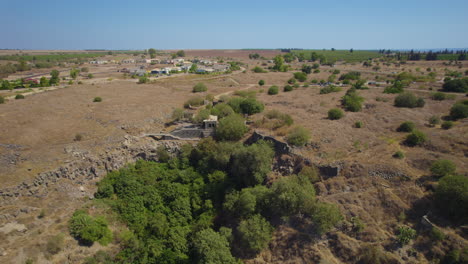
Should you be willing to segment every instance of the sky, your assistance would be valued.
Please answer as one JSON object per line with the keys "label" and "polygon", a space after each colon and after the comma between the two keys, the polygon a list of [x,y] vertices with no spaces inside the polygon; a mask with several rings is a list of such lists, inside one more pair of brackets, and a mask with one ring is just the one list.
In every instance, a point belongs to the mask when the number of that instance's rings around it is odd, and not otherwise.
{"label": "sky", "polygon": [[175,1],[145,0],[133,1],[113,0],[82,0],[78,1],[60,0],[0,0],[0,48],[19,49],[139,49],[155,48],[160,49],[227,49],[258,48],[351,49],[424,49],[447,48],[468,48],[468,0],[447,0],[443,1],[425,0],[320,0],[281,1],[231,0],[181,0]]}

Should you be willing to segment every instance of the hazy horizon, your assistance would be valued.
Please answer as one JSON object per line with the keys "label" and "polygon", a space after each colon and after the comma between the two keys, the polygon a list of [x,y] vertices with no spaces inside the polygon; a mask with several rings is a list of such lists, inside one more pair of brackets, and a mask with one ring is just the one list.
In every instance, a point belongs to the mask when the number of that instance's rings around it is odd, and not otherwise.
{"label": "hazy horizon", "polygon": [[468,2],[460,0],[449,0],[442,3],[433,0],[425,1],[380,1],[360,0],[351,2],[340,0],[332,2],[304,1],[296,1],[286,6],[283,1],[250,1],[242,0],[227,3],[208,0],[195,2],[183,1],[172,4],[167,2],[142,0],[136,4],[120,0],[110,1],[95,1],[85,0],[78,3],[67,1],[58,2],[50,0],[38,1],[27,0],[20,3],[11,1],[4,4],[4,13],[0,18],[3,26],[0,30],[3,37],[0,43],[0,48],[7,49],[49,50],[57,49],[66,50],[100,49],[117,50],[138,50],[152,48],[163,50],[184,49],[252,49],[250,47],[261,47],[265,49],[290,48],[321,49],[325,48],[365,50],[388,49],[397,50],[416,49],[423,50],[468,47],[468,36],[464,34],[468,21]]}

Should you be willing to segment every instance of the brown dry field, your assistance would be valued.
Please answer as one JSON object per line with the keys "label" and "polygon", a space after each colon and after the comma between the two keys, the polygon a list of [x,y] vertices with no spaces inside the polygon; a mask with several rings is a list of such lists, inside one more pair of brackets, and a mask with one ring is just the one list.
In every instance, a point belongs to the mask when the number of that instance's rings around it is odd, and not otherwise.
{"label": "brown dry field", "polygon": [[[319,199],[337,204],[347,219],[358,215],[370,227],[359,241],[338,232],[339,240],[351,248],[362,242],[387,243],[393,238],[392,231],[397,221],[397,212],[411,208],[411,204],[425,195],[425,190],[416,185],[416,180],[429,174],[429,166],[432,161],[443,158],[453,160],[462,174],[468,172],[468,123],[466,119],[457,121],[455,126],[449,130],[428,126],[428,118],[434,115],[445,116],[454,102],[465,97],[459,93],[454,100],[434,101],[429,98],[431,93],[441,87],[441,83],[413,83],[409,89],[426,99],[424,108],[397,108],[393,106],[394,95],[382,93],[383,87],[372,87],[368,90],[360,90],[359,94],[365,98],[365,108],[358,113],[345,112],[343,119],[332,121],[327,119],[327,110],[338,107],[347,87],[340,92],[320,95],[318,86],[301,87],[291,92],[282,92],[282,88],[293,73],[254,73],[249,70],[229,75],[206,76],[182,75],[158,79],[149,84],[136,84],[134,79],[125,79],[115,70],[126,66],[86,66],[96,75],[94,79],[79,78],[85,83],[26,96],[25,100],[11,100],[0,106],[0,176],[2,188],[14,186],[24,181],[30,181],[39,173],[54,169],[74,158],[64,150],[71,147],[96,154],[114,146],[120,146],[127,134],[134,136],[162,131],[174,108],[181,107],[184,101],[193,96],[192,87],[198,82],[206,83],[210,94],[216,95],[247,89],[257,90],[257,98],[266,104],[266,110],[275,109],[293,116],[295,125],[301,125],[310,130],[312,143],[320,148],[303,147],[295,150],[316,163],[328,164],[337,161],[343,161],[371,166],[381,165],[404,170],[411,178],[407,184],[374,179],[336,177],[316,184]],[[28,227],[25,233],[17,231],[7,234],[0,233],[0,249],[9,254],[0,257],[0,263],[23,263],[27,257],[34,257],[41,263],[57,263],[68,258],[64,253],[47,260],[43,255],[46,240],[59,232],[67,233],[67,222],[72,212],[83,204],[84,200],[73,196],[70,190],[78,188],[73,182],[66,180],[53,187],[44,199],[24,197],[0,209],[1,215],[17,211],[21,208],[33,208],[32,213],[24,213],[13,221]],[[315,251],[331,263],[349,263],[336,258],[339,254],[331,250],[325,242],[303,244],[294,238],[297,232],[283,225],[275,234],[269,250],[263,252],[250,263],[284,263],[285,255],[294,263],[301,263]],[[320,74],[309,74],[308,79],[326,80],[334,68],[343,72],[360,70],[364,78],[371,80],[377,75],[383,76],[404,70],[417,74],[416,68],[435,68],[440,81],[443,77],[443,69],[460,70],[457,66],[446,66],[438,61],[409,63],[398,68],[383,66],[378,73],[361,65],[339,64],[333,68],[322,66]],[[418,129],[427,134],[430,141],[425,147],[410,148],[401,144],[406,134],[394,131],[400,123],[409,120],[415,122]],[[206,50],[188,50],[187,56],[214,57],[220,56],[236,58],[246,63],[247,70],[259,65],[259,61],[248,60],[248,54],[254,51]],[[73,254],[81,250],[81,254],[91,254],[102,248],[98,245],[84,249],[67,235],[65,253]],[[278,95],[270,96],[265,91],[272,85],[278,85],[281,90]],[[259,129],[282,138],[288,129],[271,130]],[[396,150],[404,151],[406,157],[400,160],[391,157]],[[38,220],[37,215],[40,209],[46,210],[47,218]],[[11,218],[0,218],[0,227],[11,222]],[[102,103],[91,102],[96,95],[104,98]],[[365,125],[360,129],[352,127],[357,120]],[[256,85],[261,78],[267,82],[262,88]],[[271,53],[258,51],[262,56],[273,57]],[[81,134],[84,140],[74,141],[76,134]],[[387,98],[388,102],[376,101],[376,97]],[[299,69],[302,63],[294,63],[292,68]],[[264,114],[257,114],[251,119],[261,119]],[[427,263],[421,258],[417,263]],[[468,69],[466,63],[461,70]],[[294,243],[286,246],[285,241]]]}

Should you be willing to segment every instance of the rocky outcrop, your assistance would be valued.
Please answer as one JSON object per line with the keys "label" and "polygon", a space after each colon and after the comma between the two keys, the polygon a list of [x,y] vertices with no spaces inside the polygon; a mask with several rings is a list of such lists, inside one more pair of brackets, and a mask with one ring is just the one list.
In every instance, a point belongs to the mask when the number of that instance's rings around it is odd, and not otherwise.
{"label": "rocky outcrop", "polygon": [[124,141],[119,147],[107,150],[103,153],[95,155],[72,147],[65,148],[65,152],[73,156],[72,161],[69,161],[64,165],[52,171],[41,173],[33,180],[29,182],[24,182],[17,186],[0,190],[0,197],[4,198],[0,202],[1,203],[7,203],[15,198],[22,196],[44,197],[48,192],[48,186],[55,184],[62,179],[67,179],[77,184],[82,185],[87,182],[95,180],[107,174],[108,172],[119,169],[140,159],[149,160],[157,160],[157,147],[163,143],[170,153],[177,153],[182,142],[170,142],[172,141],[159,142],[145,138],[132,137],[127,135]]}

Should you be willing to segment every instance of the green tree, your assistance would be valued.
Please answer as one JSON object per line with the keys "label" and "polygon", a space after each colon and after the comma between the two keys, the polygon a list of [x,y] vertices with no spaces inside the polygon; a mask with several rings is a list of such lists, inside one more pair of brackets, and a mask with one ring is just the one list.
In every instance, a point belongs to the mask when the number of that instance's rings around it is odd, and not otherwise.
{"label": "green tree", "polygon": [[150,58],[155,58],[156,56],[156,50],[154,48],[150,48],[149,50],[148,48],[148,52],[150,56]]}
{"label": "green tree", "polygon": [[290,175],[292,176],[284,177],[274,182],[271,188],[272,195],[270,199],[270,207],[274,214],[278,216],[289,216],[301,213],[308,213],[315,202],[315,190],[310,180],[303,175],[299,176],[295,175]]}
{"label": "green tree", "polygon": [[195,64],[192,64],[189,70],[190,73],[196,73],[198,68],[197,64],[193,63]]}
{"label": "green tree", "polygon": [[284,60],[283,56],[279,55],[277,55],[274,59],[274,64],[275,64],[273,68],[275,70],[284,72],[285,71],[286,71],[287,66],[286,68],[284,64]]}
{"label": "green tree", "polygon": [[245,187],[252,186],[263,183],[267,175],[271,170],[271,164],[274,152],[268,144],[264,142],[260,142],[237,150],[231,156],[229,164],[229,174],[238,184],[238,186]]}
{"label": "green tree", "polygon": [[233,114],[235,113],[231,106],[225,103],[217,103],[211,110],[211,114],[219,117],[220,119]]}
{"label": "green tree", "polygon": [[257,253],[266,248],[272,237],[273,228],[269,222],[259,215],[255,215],[250,218],[246,220],[241,221],[237,229],[239,234],[242,245],[246,247],[246,249]]}
{"label": "green tree", "polygon": [[179,50],[178,52],[177,50],[177,54],[176,52],[177,57],[185,57],[185,51],[183,50]]}
{"label": "green tree", "polygon": [[265,81],[263,80],[261,80],[257,83],[261,86],[263,86],[265,83]]}
{"label": "green tree", "polygon": [[60,72],[57,70],[52,70],[50,74],[51,76],[50,81],[49,81],[51,85],[58,85],[60,83],[60,79],[59,78]]}
{"label": "green tree", "polygon": [[241,116],[234,114],[221,119],[216,130],[216,135],[217,139],[222,140],[239,140],[246,133],[248,129],[246,125],[245,126],[245,121]]}
{"label": "green tree", "polygon": [[468,207],[466,206],[468,203],[468,177],[459,175],[452,175],[444,177],[440,180],[435,193],[435,198],[436,204],[445,217],[455,221],[466,222],[468,219]]}
{"label": "green tree", "polygon": [[304,146],[310,139],[310,131],[303,127],[299,126],[297,126],[288,133],[287,138],[286,138],[288,143],[293,145],[296,146]]}
{"label": "green tree", "polygon": [[205,229],[197,233],[196,233],[193,239],[193,244],[194,250],[197,256],[198,263],[223,264],[236,264],[237,262],[230,252],[230,247],[227,238],[223,236],[211,229]]}
{"label": "green tree", "polygon": [[260,102],[258,101],[254,98],[245,98],[240,104],[240,109],[243,114],[251,115],[262,112],[264,109],[264,105]]}

